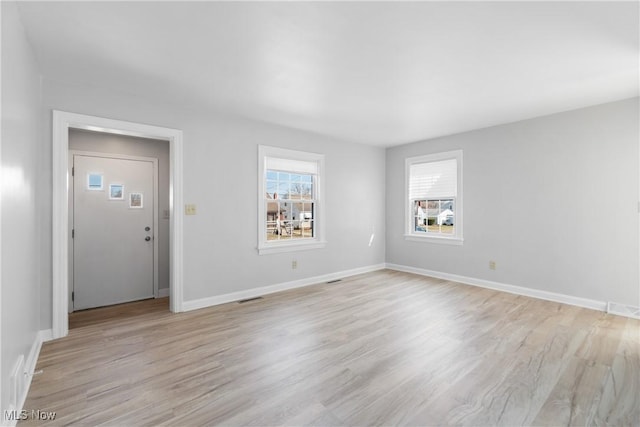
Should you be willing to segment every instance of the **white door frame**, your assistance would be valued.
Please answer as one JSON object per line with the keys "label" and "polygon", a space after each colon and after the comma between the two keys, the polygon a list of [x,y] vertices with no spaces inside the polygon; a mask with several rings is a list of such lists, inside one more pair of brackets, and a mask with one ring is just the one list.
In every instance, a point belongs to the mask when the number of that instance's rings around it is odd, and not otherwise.
{"label": "white door frame", "polygon": [[[131,160],[148,162],[152,163],[153,167],[153,239],[153,294],[155,298],[159,298],[158,284],[159,280],[158,273],[158,242],[159,212],[159,180],[158,159],[154,157],[148,157],[109,153],[78,150],[69,150],[69,161],[71,166],[73,155],[123,160]],[[73,271],[75,259],[70,253],[69,276],[69,287],[74,284],[73,275],[70,273]],[[72,289],[68,289],[68,313],[74,312],[71,308],[71,293]],[[74,225],[74,214],[72,210],[69,210],[69,224]],[[69,187],[70,195],[74,194],[75,190],[70,183]],[[74,243],[74,241],[69,234],[69,244],[71,248]],[[69,200],[69,207],[73,206],[73,200]]]}
{"label": "white door frame", "polygon": [[69,129],[73,128],[169,141],[170,148],[170,308],[172,312],[183,312],[183,212],[180,208],[183,204],[183,134],[180,130],[53,110],[53,176],[52,241],[53,296],[52,301],[52,334],[54,339],[68,335],[68,303],[69,267],[68,241],[69,233],[68,188],[70,181],[68,154],[69,150]]}

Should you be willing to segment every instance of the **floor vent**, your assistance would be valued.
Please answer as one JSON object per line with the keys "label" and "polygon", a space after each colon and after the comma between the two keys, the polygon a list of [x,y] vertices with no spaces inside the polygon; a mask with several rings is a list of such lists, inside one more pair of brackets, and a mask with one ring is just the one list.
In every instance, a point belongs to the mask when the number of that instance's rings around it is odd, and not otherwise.
{"label": "floor vent", "polygon": [[[9,378],[9,382],[10,386],[9,391],[9,406],[15,409],[18,407],[19,399],[23,392],[24,384],[24,356],[20,355],[11,374]],[[1,417],[0,420],[4,420]]]}
{"label": "floor vent", "polygon": [[236,302],[240,304],[263,299],[263,297],[254,297],[252,298],[245,299],[241,300],[239,300]]}
{"label": "floor vent", "polygon": [[339,282],[343,279],[337,279],[335,280],[329,281],[326,283],[330,284]]}
{"label": "floor vent", "polygon": [[618,315],[622,316],[636,319],[640,319],[640,307],[636,307],[623,304],[619,303],[609,302],[607,304],[607,313]]}

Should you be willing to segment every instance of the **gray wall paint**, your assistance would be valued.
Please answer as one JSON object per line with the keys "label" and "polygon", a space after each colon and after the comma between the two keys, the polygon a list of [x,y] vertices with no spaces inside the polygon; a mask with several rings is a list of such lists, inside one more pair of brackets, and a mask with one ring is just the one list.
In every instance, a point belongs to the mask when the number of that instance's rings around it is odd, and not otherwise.
{"label": "gray wall paint", "polygon": [[[184,203],[197,205],[197,215],[184,217],[184,301],[203,298],[376,264],[384,263],[384,221],[385,153],[384,149],[349,143],[305,132],[227,116],[219,112],[202,110],[185,110],[98,88],[44,80],[44,107],[47,112],[45,129],[51,129],[51,109],[74,112],[180,129],[184,131]],[[327,246],[323,249],[283,254],[257,255],[257,240],[256,200],[257,194],[257,148],[259,144],[323,153],[326,157],[326,178]],[[42,329],[51,327],[51,292],[50,285],[42,291]],[[372,247],[368,246],[370,234],[375,228],[376,238]],[[298,269],[291,270],[292,259],[298,260]],[[50,163],[51,153],[50,147],[45,154]],[[52,141],[47,131],[47,143]],[[49,200],[48,215],[51,209]]]}
{"label": "gray wall paint", "polygon": [[[640,305],[638,229],[639,162],[638,98],[622,101],[387,149],[386,228],[387,262],[598,300]],[[464,149],[464,246],[439,245],[404,240],[404,158],[454,149]],[[489,260],[497,261],[497,270],[491,271],[488,267]]]}
{"label": "gray wall paint", "polygon": [[169,142],[165,141],[96,132],[75,129],[69,131],[69,148],[75,150],[158,158],[159,190],[159,228],[157,233],[158,243],[158,289],[169,288],[169,219],[163,216],[163,211],[169,211],[169,187],[170,183],[169,166]]}
{"label": "gray wall paint", "polygon": [[50,233],[50,217],[45,216],[46,191],[45,183],[50,186],[50,179],[41,173],[43,166],[43,131],[41,101],[41,81],[33,53],[28,43],[18,16],[15,2],[2,2],[2,71],[2,138],[1,155],[2,173],[1,226],[1,347],[0,351],[1,371],[0,410],[7,409],[9,396],[9,375],[20,355],[26,359],[40,329],[40,288],[50,286],[50,276],[40,276],[43,264],[50,263],[50,258],[43,258],[41,236],[45,233]]}

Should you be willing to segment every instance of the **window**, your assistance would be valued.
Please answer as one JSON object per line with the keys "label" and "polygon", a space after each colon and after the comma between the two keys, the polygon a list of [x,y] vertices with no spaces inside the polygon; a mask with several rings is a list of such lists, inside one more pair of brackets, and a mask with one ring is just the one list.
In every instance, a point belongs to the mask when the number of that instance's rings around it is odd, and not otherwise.
{"label": "window", "polygon": [[406,239],[416,240],[458,244],[462,244],[462,150],[453,151],[410,158],[406,159]]}
{"label": "window", "polygon": [[322,206],[323,200],[321,179],[323,175],[324,155],[264,146],[259,146],[259,198],[258,250],[260,254],[325,247]]}

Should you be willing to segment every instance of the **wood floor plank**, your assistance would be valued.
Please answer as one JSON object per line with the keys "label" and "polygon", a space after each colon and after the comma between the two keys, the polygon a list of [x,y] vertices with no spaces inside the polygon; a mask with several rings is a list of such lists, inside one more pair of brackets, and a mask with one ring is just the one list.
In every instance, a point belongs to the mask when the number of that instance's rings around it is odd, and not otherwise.
{"label": "wood floor plank", "polygon": [[[243,304],[231,303],[186,313],[169,314],[167,298],[73,313],[69,337],[44,344],[36,367],[45,372],[35,377],[24,408],[57,412],[56,419],[46,425],[110,426],[303,425],[640,425],[640,321],[609,315],[599,312],[396,271],[386,270],[347,278],[337,283],[316,285],[266,296]],[[43,425],[42,421],[28,419],[19,425]]]}
{"label": "wood floor plank", "polygon": [[533,425],[595,425],[595,418],[598,406],[606,390],[604,386],[610,374],[610,368],[603,365],[592,364],[584,359],[574,356],[556,385],[534,421]]}
{"label": "wood floor plank", "polygon": [[[637,326],[637,321],[630,319],[626,319],[626,324],[621,334],[621,341],[611,367],[611,372],[608,377],[603,395],[598,407],[595,419],[595,425],[621,425],[640,426],[640,376],[640,331]],[[623,324],[625,319],[619,319]]]}

